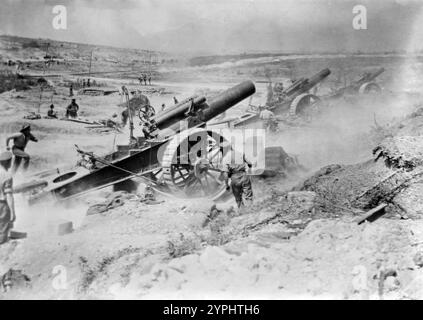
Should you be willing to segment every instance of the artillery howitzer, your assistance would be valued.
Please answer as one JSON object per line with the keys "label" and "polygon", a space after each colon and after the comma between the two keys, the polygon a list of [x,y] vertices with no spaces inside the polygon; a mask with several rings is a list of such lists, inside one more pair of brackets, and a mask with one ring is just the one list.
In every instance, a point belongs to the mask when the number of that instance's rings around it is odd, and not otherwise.
{"label": "artillery howitzer", "polygon": [[358,93],[362,94],[375,93],[380,93],[382,89],[374,80],[386,70],[384,68],[380,68],[373,72],[367,72],[362,75],[359,79],[353,82],[349,85],[339,89],[334,92],[335,93],[330,94],[329,98],[334,98],[339,97],[345,94],[354,94]]}
{"label": "artillery howitzer", "polygon": [[[312,106],[320,101],[320,97],[308,92],[314,87],[328,76],[330,75],[331,71],[326,68],[309,78],[302,78],[295,81],[287,88],[278,93],[273,92],[270,84],[268,89],[272,91],[272,95],[274,97],[267,102],[268,108],[270,110],[277,115],[283,114],[296,115],[302,115],[308,107]],[[234,123],[234,127],[239,127],[246,126],[259,120],[259,110],[249,110]]]}
{"label": "artillery howitzer", "polygon": [[133,134],[133,126],[132,117],[130,111],[130,143],[126,145],[118,145],[116,151],[103,157],[96,156],[92,153],[77,149],[81,156],[85,166],[78,166],[69,171],[53,170],[47,171],[34,175],[29,183],[16,186],[14,191],[30,194],[30,203],[48,196],[58,199],[68,199],[76,197],[91,191],[110,186],[117,186],[130,185],[133,178],[138,178],[165,192],[171,192],[182,196],[199,197],[207,196],[212,198],[218,196],[226,191],[224,182],[221,178],[220,162],[231,149],[230,143],[220,134],[205,127],[207,122],[249,96],[255,93],[255,85],[250,81],[245,81],[210,99],[203,96],[195,96],[181,102],[170,109],[151,117],[149,128],[154,139],[147,139],[143,137],[135,138]]}

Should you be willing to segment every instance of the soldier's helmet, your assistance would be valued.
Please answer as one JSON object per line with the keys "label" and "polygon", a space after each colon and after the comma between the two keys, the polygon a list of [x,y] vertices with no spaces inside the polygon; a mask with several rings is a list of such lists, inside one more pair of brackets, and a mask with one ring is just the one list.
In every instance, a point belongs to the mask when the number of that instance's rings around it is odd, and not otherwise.
{"label": "soldier's helmet", "polygon": [[23,131],[30,130],[31,129],[30,124],[26,123],[25,123],[22,125],[21,132]]}

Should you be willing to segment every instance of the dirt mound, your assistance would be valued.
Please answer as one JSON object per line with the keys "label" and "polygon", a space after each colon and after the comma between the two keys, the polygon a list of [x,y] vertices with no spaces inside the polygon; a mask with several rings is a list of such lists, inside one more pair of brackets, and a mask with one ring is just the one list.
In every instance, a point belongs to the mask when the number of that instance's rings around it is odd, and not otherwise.
{"label": "dirt mound", "polygon": [[166,262],[152,265],[148,270],[144,269],[134,273],[127,285],[115,284],[108,289],[114,298],[126,297],[147,299],[162,298],[184,299],[241,298],[259,299],[308,298],[332,298],[336,299],[355,298],[422,298],[423,294],[419,280],[423,273],[412,259],[418,251],[420,245],[416,245],[421,239],[421,232],[413,233],[422,226],[399,221],[394,223],[382,219],[376,224],[366,224],[359,226],[343,221],[318,220],[311,223],[304,232],[288,241],[275,237],[265,237],[254,234],[242,240],[220,247],[208,247],[203,251]]}
{"label": "dirt mound", "polygon": [[383,159],[387,167],[397,169],[403,169],[407,171],[410,171],[423,164],[423,151],[421,147],[423,144],[423,136],[397,136],[392,138],[388,138],[381,142],[373,151],[376,158],[375,161]]}
{"label": "dirt mound", "polygon": [[376,135],[379,141],[373,151],[374,158],[362,163],[351,165],[332,165],[323,168],[297,186],[295,190],[315,191],[318,196],[322,211],[335,212],[341,208],[352,209],[356,208],[364,210],[372,209],[382,203],[390,204],[387,210],[389,216],[399,215],[402,217],[421,218],[423,204],[420,195],[423,172],[423,153],[420,148],[423,143],[422,109],[421,108],[394,124],[383,127],[377,126],[371,133]]}
{"label": "dirt mound", "polygon": [[382,163],[371,160],[360,164],[344,166],[334,165],[324,168],[311,177],[307,179],[295,188],[295,190],[303,190],[316,192],[320,201],[322,210],[330,212],[341,210],[336,207],[351,208],[358,208],[365,209],[374,204],[366,202],[358,202],[366,192],[377,186],[379,182],[391,176],[392,171]]}

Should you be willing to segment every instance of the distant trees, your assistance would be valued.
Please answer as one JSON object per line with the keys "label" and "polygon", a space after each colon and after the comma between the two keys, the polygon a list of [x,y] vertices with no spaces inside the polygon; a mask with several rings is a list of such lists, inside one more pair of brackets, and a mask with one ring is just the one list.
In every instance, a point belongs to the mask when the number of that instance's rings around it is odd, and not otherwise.
{"label": "distant trees", "polygon": [[41,48],[41,47],[40,43],[36,40],[30,40],[32,41],[24,42],[22,43],[22,47],[23,49],[32,48],[39,48],[37,49]]}

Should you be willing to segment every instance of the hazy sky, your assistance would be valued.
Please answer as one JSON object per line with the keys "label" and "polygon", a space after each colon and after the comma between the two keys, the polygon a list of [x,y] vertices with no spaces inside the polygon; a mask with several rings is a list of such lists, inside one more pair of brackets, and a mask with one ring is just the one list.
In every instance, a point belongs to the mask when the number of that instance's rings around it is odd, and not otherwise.
{"label": "hazy sky", "polygon": [[[398,0],[255,0],[62,0],[2,0],[0,15],[0,34],[7,34],[55,39],[59,40],[178,52],[205,53],[224,53],[262,51],[382,51],[409,48],[412,34],[423,28],[418,25],[423,19],[420,15],[423,1]],[[367,7],[368,29],[358,31],[353,29],[352,24],[353,15],[352,8],[357,4],[363,4]],[[52,7],[58,4],[67,6],[67,30],[55,30],[52,26]]]}

